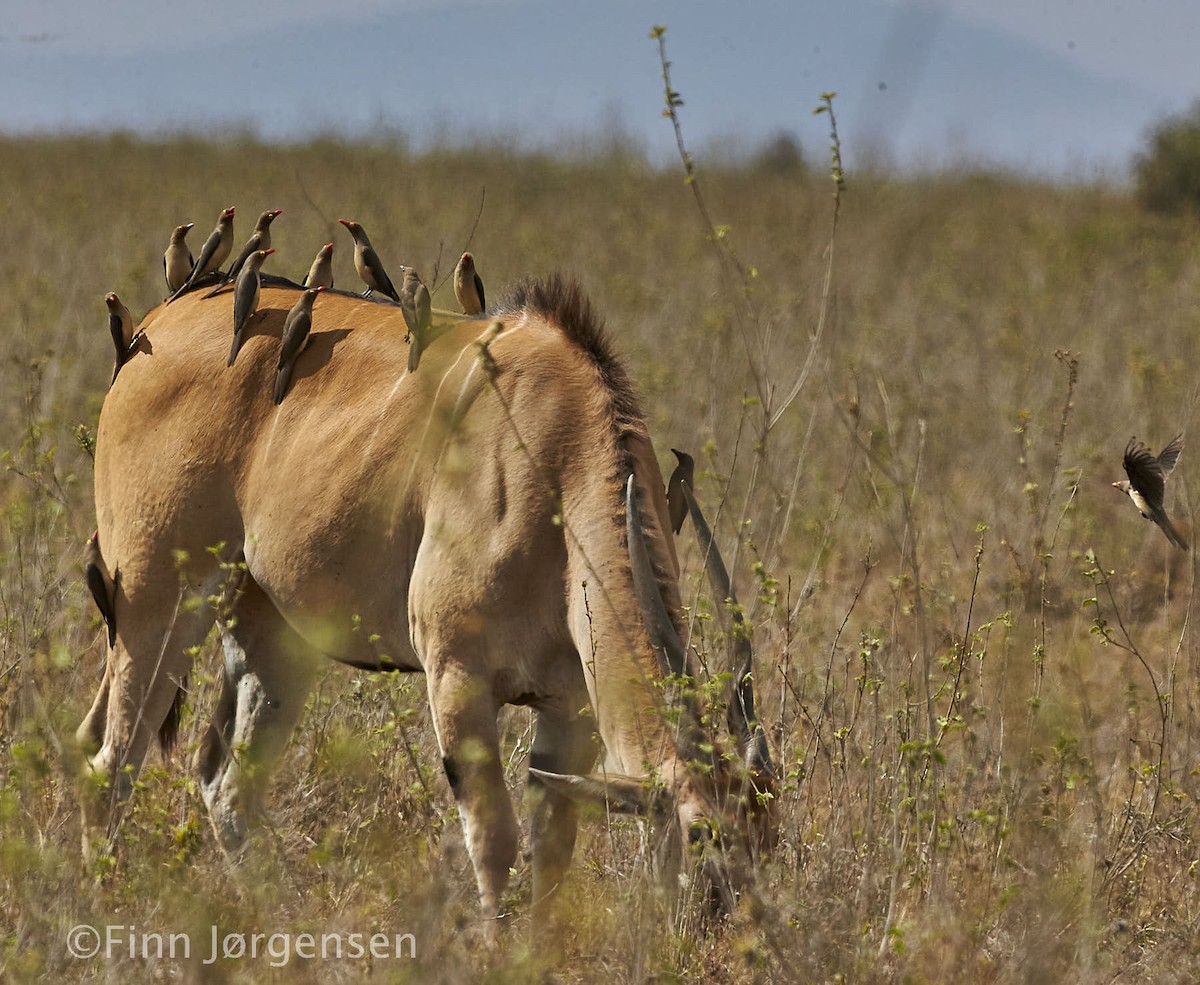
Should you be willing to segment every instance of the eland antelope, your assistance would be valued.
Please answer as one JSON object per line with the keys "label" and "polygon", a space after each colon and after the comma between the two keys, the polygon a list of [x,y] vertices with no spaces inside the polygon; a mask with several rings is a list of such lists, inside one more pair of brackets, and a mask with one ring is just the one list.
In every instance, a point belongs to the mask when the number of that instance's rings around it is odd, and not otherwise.
{"label": "eland antelope", "polygon": [[[233,369],[225,369],[229,307],[191,294],[146,315],[140,342],[103,405],[97,437],[95,495],[102,558],[113,573],[114,636],[97,698],[77,732],[99,781],[85,785],[85,840],[112,834],[155,731],[171,732],[192,648],[203,639],[213,614],[181,603],[185,593],[209,597],[223,586],[216,544],[244,563],[239,585],[217,612],[224,653],[223,692],[196,758],[202,792],[220,846],[238,857],[270,766],[283,750],[324,658],[374,670],[422,671],[447,779],[459,806],[485,917],[495,917],[518,849],[518,828],[501,761],[496,713],[506,703],[533,707],[537,724],[529,762],[534,908],[550,899],[572,856],[580,800],[655,815],[676,847],[690,840],[703,852],[715,825],[727,846],[769,837],[770,762],[764,737],[755,727],[748,651],[731,702],[730,728],[747,770],[702,739],[696,697],[681,693],[682,713],[667,714],[663,675],[689,673],[691,660],[680,638],[678,567],[661,475],[639,403],[597,317],[577,285],[560,279],[524,282],[497,306],[492,322],[437,311],[419,374],[406,373],[402,311],[343,292],[325,292],[319,330],[297,359],[287,400],[277,407],[270,396],[285,315],[299,296],[296,284],[265,276],[258,321]],[[603,771],[594,769],[597,731],[603,743]],[[705,855],[704,871],[727,880]]]}

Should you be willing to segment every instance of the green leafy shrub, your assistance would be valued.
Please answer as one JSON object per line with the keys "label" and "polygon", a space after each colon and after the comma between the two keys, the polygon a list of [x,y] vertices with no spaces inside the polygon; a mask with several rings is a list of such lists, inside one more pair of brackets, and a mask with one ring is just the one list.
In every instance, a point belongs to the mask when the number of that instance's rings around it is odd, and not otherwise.
{"label": "green leafy shrub", "polygon": [[1186,112],[1167,118],[1151,129],[1149,149],[1136,161],[1135,172],[1138,199],[1145,208],[1155,212],[1171,213],[1185,211],[1200,212],[1200,100]]}

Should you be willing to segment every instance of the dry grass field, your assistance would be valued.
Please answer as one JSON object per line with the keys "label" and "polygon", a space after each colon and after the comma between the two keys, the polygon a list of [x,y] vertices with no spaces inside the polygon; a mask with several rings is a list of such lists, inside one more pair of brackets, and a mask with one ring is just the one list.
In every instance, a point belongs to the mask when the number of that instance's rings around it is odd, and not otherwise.
{"label": "dry grass field", "polygon": [[[1197,568],[1110,487],[1131,434],[1159,448],[1180,430],[1190,435],[1167,500],[1185,536],[1197,536],[1200,232],[1192,219],[1148,219],[1124,191],[959,173],[904,178],[851,173],[842,202],[824,320],[822,299],[833,204],[828,169],[702,168],[707,206],[751,275],[748,291],[719,258],[677,170],[657,171],[619,144],[550,156],[491,146],[411,155],[400,141],[265,146],[248,137],[143,141],[116,136],[0,140],[0,333],[0,454],[0,982],[401,982],[1182,982],[1200,979],[1200,632],[1193,623]],[[171,226],[191,219],[197,248],[223,206],[237,204],[239,243],[259,210],[280,207],[270,270],[301,278],[318,246],[333,239],[339,287],[355,283],[342,216],[363,221],[381,254],[439,279],[434,305],[454,303],[448,278],[484,200],[471,247],[492,297],[523,274],[573,273],[603,312],[642,395],[665,473],[673,445],[697,455],[699,499],[715,522],[755,635],[759,698],[781,777],[782,843],[758,881],[760,902],[704,934],[689,903],[672,929],[637,824],[595,817],[583,826],[559,927],[545,947],[529,948],[529,870],[518,862],[504,944],[493,951],[477,935],[475,887],[417,677],[368,675],[330,663],[279,770],[255,857],[235,872],[215,849],[190,765],[220,674],[216,639],[199,649],[177,751],[147,762],[114,855],[89,868],[81,859],[76,786],[83,762],[72,737],[101,677],[103,631],[80,579],[81,549],[94,524],[90,463],[78,430],[95,428],[112,366],[103,294],[115,289],[139,318],[162,298],[161,255]],[[412,933],[416,955],[385,959],[225,958],[205,965],[211,926],[235,933]],[[77,924],[191,934],[192,959],[69,956],[65,936]],[[529,715],[514,708],[504,720],[511,789],[524,787]],[[700,613],[712,611],[694,545],[684,536],[685,596]],[[714,668],[726,658],[706,619],[697,645]]]}

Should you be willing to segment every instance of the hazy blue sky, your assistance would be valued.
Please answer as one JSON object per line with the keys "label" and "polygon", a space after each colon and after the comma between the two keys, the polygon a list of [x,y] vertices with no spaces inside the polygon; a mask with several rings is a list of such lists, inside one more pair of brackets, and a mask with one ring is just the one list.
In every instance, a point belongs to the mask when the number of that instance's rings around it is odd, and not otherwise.
{"label": "hazy blue sky", "polygon": [[966,158],[1060,175],[1121,174],[1155,120],[1187,108],[1200,94],[1200,4],[1192,0],[823,0],[592,0],[185,0],[32,0],[4,5],[0,28],[0,130],[20,132],[66,129],[204,130],[220,124],[251,124],[267,136],[289,136],[322,129],[355,133],[381,125],[410,131],[418,144],[435,137],[507,134],[541,145],[620,128],[660,159],[671,147],[670,127],[661,117],[661,86],[651,25],[666,24],[676,88],[685,95],[684,124],[691,142],[751,147],[778,129],[794,132],[813,159],[825,153],[825,123],[809,113],[824,90],[836,90],[849,162],[877,153],[907,165],[939,164]]}

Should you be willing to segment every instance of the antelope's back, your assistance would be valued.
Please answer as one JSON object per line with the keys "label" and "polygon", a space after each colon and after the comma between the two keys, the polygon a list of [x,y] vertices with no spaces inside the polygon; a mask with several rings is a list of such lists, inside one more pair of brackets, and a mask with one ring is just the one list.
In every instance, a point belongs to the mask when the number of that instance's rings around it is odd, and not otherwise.
{"label": "antelope's back", "polygon": [[427,415],[450,362],[486,327],[486,323],[443,319],[438,328],[443,334],[416,375],[406,375],[405,321],[399,309],[335,292],[322,294],[316,301],[309,345],[299,357],[286,399],[277,407],[271,397],[286,314],[301,295],[299,289],[264,285],[255,321],[233,367],[225,366],[232,338],[232,296],[229,291],[206,300],[198,291],[150,311],[140,327],[144,335],[105,399],[98,430],[95,478],[97,513],[102,533],[136,523],[149,535],[188,541],[176,528],[185,523],[197,529],[197,537],[235,538],[260,515],[292,512],[290,504],[302,504],[305,514],[332,515],[370,501],[382,483],[395,492],[395,469],[414,463]]}

